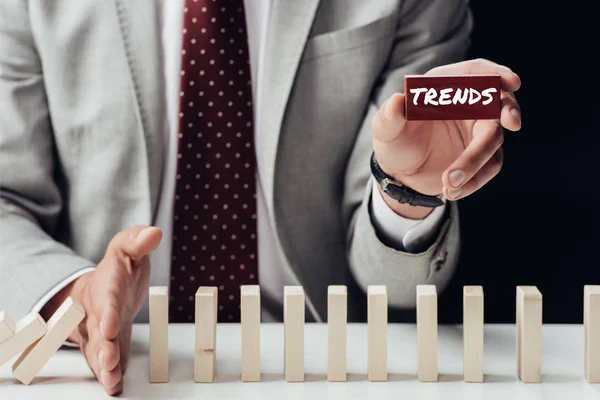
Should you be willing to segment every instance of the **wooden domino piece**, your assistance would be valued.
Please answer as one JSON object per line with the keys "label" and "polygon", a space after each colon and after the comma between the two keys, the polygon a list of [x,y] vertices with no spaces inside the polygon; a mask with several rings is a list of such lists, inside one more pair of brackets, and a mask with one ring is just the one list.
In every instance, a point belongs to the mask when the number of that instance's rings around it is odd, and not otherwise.
{"label": "wooden domino piece", "polygon": [[261,315],[260,286],[256,285],[243,285],[240,287],[241,295],[241,378],[243,382],[256,382],[261,380],[260,363],[260,329]]}
{"label": "wooden domino piece", "polygon": [[0,343],[4,342],[9,338],[14,335],[15,329],[15,324],[11,317],[6,313],[4,311],[0,311]]}
{"label": "wooden domino piece", "polygon": [[388,316],[388,303],[386,286],[382,285],[370,285],[367,290],[368,316],[368,381],[387,381],[388,377],[387,364],[387,338]]}
{"label": "wooden domino piece", "polygon": [[15,333],[10,337],[0,344],[0,366],[4,365],[8,361],[23,351],[29,346],[34,343],[47,332],[47,325],[41,316],[37,313],[30,313],[15,323]]}
{"label": "wooden domino piece", "polygon": [[584,289],[584,327],[585,349],[585,376],[589,383],[600,383],[600,286],[587,285]]}
{"label": "wooden domino piece", "polygon": [[169,360],[168,337],[168,322],[169,316],[168,311],[169,307],[168,290],[168,286],[156,286],[149,288],[149,379],[150,383],[165,383],[169,381]]}
{"label": "wooden domino piece", "polygon": [[517,332],[517,376],[522,382],[529,383],[541,383],[541,377],[542,337],[542,295],[536,286],[517,286],[517,308],[516,312]]}
{"label": "wooden domino piece", "polygon": [[342,382],[347,380],[346,362],[347,342],[347,286],[335,286],[333,285],[328,287],[328,312],[327,316],[328,324],[328,370],[327,377],[328,381],[337,381]]}
{"label": "wooden domino piece", "polygon": [[305,295],[302,286],[284,286],[284,373],[286,382],[303,382],[305,377],[304,368],[304,334],[305,312]]}
{"label": "wooden domino piece", "polygon": [[501,110],[500,90],[501,86],[500,75],[405,75],[405,115],[407,120],[464,120],[487,119],[499,119]]}
{"label": "wooden domino piece", "polygon": [[48,329],[47,333],[39,340],[28,347],[20,356],[12,367],[13,375],[22,383],[28,385],[50,358],[61,346],[84,318],[85,314],[83,307],[76,302],[69,296],[52,316],[47,323]]}
{"label": "wooden domino piece", "polygon": [[199,383],[210,383],[214,382],[215,374],[216,354],[214,350],[194,350],[194,382]]}
{"label": "wooden domino piece", "polygon": [[200,383],[213,383],[215,375],[216,351],[216,335],[218,304],[218,291],[217,287],[210,287],[200,286],[197,290],[195,297],[195,340],[194,363],[194,381]]}
{"label": "wooden domino piece", "polygon": [[438,382],[437,338],[438,326],[437,303],[437,291],[435,285],[417,285],[417,323],[418,351],[418,379],[422,382]]}
{"label": "wooden domino piece", "polygon": [[463,317],[464,371],[464,382],[483,382],[484,327],[484,299],[483,288],[480,286],[464,286],[463,291]]}

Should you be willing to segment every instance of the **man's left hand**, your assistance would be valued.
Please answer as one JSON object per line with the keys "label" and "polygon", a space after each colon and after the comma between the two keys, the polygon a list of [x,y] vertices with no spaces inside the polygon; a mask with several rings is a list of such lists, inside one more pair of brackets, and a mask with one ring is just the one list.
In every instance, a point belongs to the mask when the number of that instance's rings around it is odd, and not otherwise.
{"label": "man's left hand", "polygon": [[[424,194],[433,195],[443,194],[448,200],[458,200],[475,192],[492,179],[501,169],[503,156],[501,147],[504,139],[503,128],[517,132],[521,127],[521,114],[519,105],[513,93],[519,89],[521,82],[519,77],[510,69],[487,60],[477,59],[438,67],[428,71],[427,75],[499,74],[501,78],[501,120],[481,120],[409,121],[405,119],[405,99],[403,94],[397,92],[385,102],[371,121],[374,151],[381,168],[396,181]],[[422,218],[430,213],[431,209],[401,204],[384,194],[385,202],[399,214],[409,218]]]}

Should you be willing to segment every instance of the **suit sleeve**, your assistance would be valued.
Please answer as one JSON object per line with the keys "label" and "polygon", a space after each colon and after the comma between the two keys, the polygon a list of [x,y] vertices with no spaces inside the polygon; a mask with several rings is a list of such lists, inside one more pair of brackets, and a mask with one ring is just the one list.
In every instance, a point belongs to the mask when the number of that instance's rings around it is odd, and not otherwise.
{"label": "suit sleeve", "polygon": [[375,88],[348,164],[345,179],[344,215],[348,223],[349,259],[352,273],[359,286],[366,292],[368,285],[387,284],[389,305],[398,308],[413,308],[416,302],[416,284],[435,284],[440,292],[445,288],[452,276],[458,261],[460,242],[458,212],[455,202],[450,205],[439,230],[429,244],[421,252],[411,253],[399,250],[376,231],[371,212],[371,192],[374,181],[370,178],[369,161],[372,149],[370,121],[380,105],[395,92],[404,92],[403,79],[405,74],[421,74],[434,67],[462,60],[468,47],[472,24],[471,15],[466,0],[406,0],[399,6],[394,45],[390,54],[390,59]]}
{"label": "suit sleeve", "polygon": [[28,312],[54,287],[66,278],[83,269],[93,267],[93,263],[75,254],[72,250],[54,239],[60,231],[61,216],[64,210],[63,196],[57,183],[61,178],[60,166],[56,159],[48,101],[45,93],[41,62],[36,52],[34,38],[29,21],[28,2],[19,0],[1,0],[0,5],[0,308],[19,318]]}

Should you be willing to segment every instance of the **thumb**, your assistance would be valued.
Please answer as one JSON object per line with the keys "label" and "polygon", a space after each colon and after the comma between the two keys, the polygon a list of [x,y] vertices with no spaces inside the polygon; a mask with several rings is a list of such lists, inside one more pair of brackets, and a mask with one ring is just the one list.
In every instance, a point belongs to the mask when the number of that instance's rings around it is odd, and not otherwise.
{"label": "thumb", "polygon": [[156,249],[160,243],[162,236],[162,232],[160,228],[149,226],[135,226],[117,234],[112,240],[109,245],[109,249],[125,255],[136,261],[141,259]]}
{"label": "thumb", "polygon": [[374,140],[382,142],[389,142],[398,138],[406,122],[405,113],[405,96],[400,93],[396,93],[386,100],[372,120],[372,131]]}

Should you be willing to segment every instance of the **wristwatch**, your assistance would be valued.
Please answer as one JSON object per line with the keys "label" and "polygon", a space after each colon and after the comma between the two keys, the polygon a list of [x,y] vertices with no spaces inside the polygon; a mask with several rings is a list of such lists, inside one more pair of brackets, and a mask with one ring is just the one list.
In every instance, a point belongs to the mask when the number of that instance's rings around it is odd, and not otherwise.
{"label": "wristwatch", "polygon": [[381,187],[384,193],[401,203],[408,204],[412,206],[417,206],[430,207],[432,208],[444,205],[444,202],[439,197],[431,195],[426,195],[418,192],[405,185],[392,183],[393,179],[382,170],[378,163],[374,152],[373,152],[370,163],[371,171],[374,177]]}

